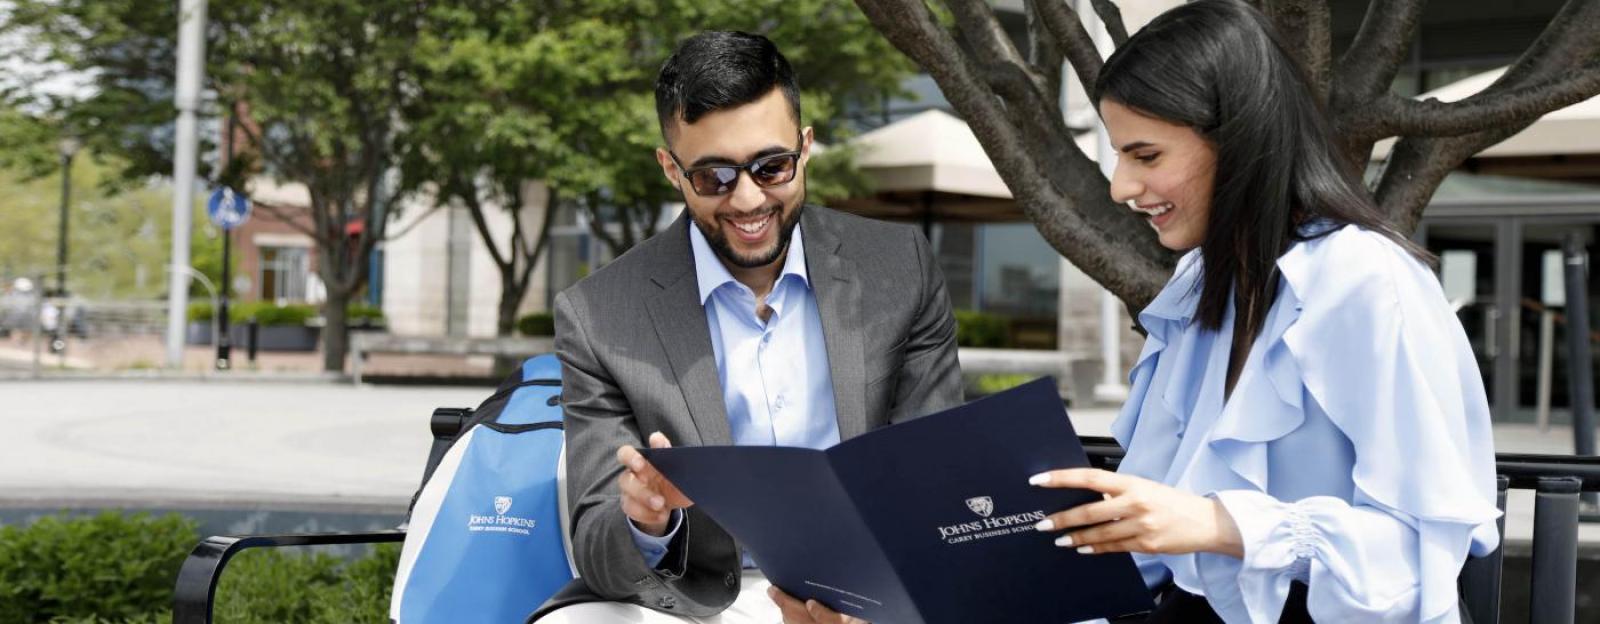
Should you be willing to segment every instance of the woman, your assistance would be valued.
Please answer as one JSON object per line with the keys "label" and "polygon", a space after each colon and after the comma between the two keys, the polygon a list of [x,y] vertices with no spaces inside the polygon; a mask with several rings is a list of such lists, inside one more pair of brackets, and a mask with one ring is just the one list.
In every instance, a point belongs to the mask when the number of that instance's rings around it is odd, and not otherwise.
{"label": "woman", "polygon": [[1143,28],[1105,63],[1093,94],[1119,156],[1110,193],[1150,220],[1163,246],[1184,253],[1170,282],[1138,317],[1149,338],[1131,374],[1131,396],[1112,430],[1128,453],[1116,474],[1083,468],[1035,475],[1034,485],[1103,491],[1107,500],[1053,514],[1038,528],[1061,532],[1056,544],[1086,553],[1132,552],[1148,584],[1163,596],[1151,621],[1458,622],[1457,576],[1466,556],[1488,554],[1497,544],[1492,437],[1485,394],[1469,344],[1428,266],[1429,254],[1387,226],[1376,207],[1338,160],[1326,122],[1301,73],[1258,12],[1239,2],[1204,0],[1175,8]]}

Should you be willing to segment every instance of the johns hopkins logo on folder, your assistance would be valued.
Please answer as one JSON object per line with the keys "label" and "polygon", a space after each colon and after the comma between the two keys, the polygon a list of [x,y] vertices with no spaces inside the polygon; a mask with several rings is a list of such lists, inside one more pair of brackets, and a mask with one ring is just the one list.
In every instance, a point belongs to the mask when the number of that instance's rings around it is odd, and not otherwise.
{"label": "johns hopkins logo on folder", "polygon": [[469,514],[468,525],[468,531],[500,532],[529,535],[532,529],[536,528],[537,521],[531,519],[505,515],[511,510],[513,498],[509,496],[495,496],[493,500],[494,515],[487,515]]}
{"label": "johns hopkins logo on folder", "polygon": [[993,499],[988,496],[978,496],[965,499],[966,507],[982,519],[975,521],[962,522],[937,527],[940,539],[950,545],[1033,531],[1035,524],[1047,515],[1041,510],[997,516],[993,516],[996,508]]}

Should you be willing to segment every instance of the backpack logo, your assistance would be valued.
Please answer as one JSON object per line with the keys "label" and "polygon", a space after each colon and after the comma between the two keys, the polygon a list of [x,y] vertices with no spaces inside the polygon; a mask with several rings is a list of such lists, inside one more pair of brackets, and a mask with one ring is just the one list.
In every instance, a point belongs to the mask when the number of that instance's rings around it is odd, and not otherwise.
{"label": "backpack logo", "polygon": [[969,509],[978,515],[985,518],[989,517],[995,508],[991,497],[985,496],[966,499],[966,503]]}
{"label": "backpack logo", "polygon": [[494,515],[486,515],[468,514],[468,531],[502,532],[529,535],[538,524],[534,519],[510,516],[506,515],[513,505],[513,498],[509,496],[495,496],[493,500]]}

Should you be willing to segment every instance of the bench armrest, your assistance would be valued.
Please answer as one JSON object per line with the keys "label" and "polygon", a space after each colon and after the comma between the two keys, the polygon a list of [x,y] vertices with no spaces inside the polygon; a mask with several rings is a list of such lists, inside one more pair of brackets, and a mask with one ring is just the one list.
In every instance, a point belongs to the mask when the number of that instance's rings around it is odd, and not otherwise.
{"label": "bench armrest", "polygon": [[280,547],[390,543],[403,541],[406,533],[400,529],[353,533],[236,536],[211,536],[201,541],[186,558],[178,574],[174,599],[173,624],[211,624],[215,591],[223,569],[234,555],[246,549]]}

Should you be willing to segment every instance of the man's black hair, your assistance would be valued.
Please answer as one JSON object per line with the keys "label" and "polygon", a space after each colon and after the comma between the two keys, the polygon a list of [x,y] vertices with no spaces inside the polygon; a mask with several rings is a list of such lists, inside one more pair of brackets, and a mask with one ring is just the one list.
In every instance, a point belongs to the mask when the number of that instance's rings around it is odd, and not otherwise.
{"label": "man's black hair", "polygon": [[690,125],[709,113],[745,105],[760,99],[776,88],[781,89],[790,106],[792,115],[798,127],[801,108],[798,81],[789,63],[770,40],[761,35],[732,31],[707,31],[683,40],[661,68],[655,88],[656,109],[663,136],[670,142],[668,131],[679,118]]}

